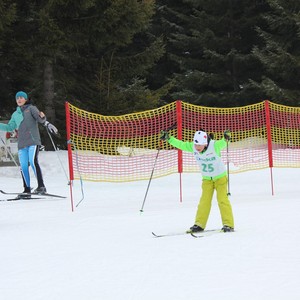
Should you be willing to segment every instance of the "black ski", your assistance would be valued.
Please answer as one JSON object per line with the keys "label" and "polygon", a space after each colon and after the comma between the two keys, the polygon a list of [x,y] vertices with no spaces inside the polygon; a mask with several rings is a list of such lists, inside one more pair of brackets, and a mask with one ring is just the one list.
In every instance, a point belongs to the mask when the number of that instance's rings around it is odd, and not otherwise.
{"label": "black ski", "polygon": [[66,196],[56,195],[58,194],[43,193],[42,194],[36,193],[31,193],[31,195],[47,196],[50,197],[59,198],[63,198],[61,199],[67,198]]}
{"label": "black ski", "polygon": [[183,232],[172,232],[164,234],[157,234],[153,232],[152,233],[153,236],[157,238],[164,237],[178,236],[183,235],[187,235],[187,234],[192,236],[196,238],[205,237],[203,236],[211,235],[208,233],[217,233],[221,231],[218,229],[212,229],[210,230],[206,230],[199,232],[195,232],[195,233],[188,231],[190,230]]}
{"label": "black ski", "polygon": [[0,199],[0,201],[18,201],[22,200],[25,201],[39,199],[45,199],[47,198],[37,197],[26,198],[14,197],[16,198],[4,199]]}
{"label": "black ski", "polygon": [[[7,195],[17,195],[21,197],[24,196],[32,195],[35,196],[42,196],[60,198],[66,198],[65,196],[57,195],[58,194],[42,193],[43,194],[35,193],[20,193],[10,192],[6,192],[2,190],[0,190],[1,193]],[[32,197],[31,199],[33,199]]]}

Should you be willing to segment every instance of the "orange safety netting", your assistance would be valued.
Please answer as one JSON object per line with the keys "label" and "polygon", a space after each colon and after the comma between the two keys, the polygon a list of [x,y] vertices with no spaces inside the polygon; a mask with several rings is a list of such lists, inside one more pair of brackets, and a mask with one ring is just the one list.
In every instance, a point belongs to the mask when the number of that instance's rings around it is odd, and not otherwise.
{"label": "orange safety netting", "polygon": [[182,140],[192,140],[195,131],[201,128],[210,133],[214,133],[215,140],[223,137],[224,130],[230,129],[232,133],[232,140],[227,149],[223,150],[222,155],[224,161],[233,173],[270,167],[300,167],[300,108],[283,106],[267,101],[248,106],[231,108],[214,108],[192,105],[179,100],[159,108],[142,112],[118,116],[105,116],[88,112],[66,103],[67,131],[70,174],[70,180],[79,179],[96,181],[122,182],[149,179],[154,168],[153,178],[156,178],[179,172],[198,172],[199,170],[192,154],[183,152],[172,147],[166,142],[160,140],[160,131],[176,126],[169,133]]}

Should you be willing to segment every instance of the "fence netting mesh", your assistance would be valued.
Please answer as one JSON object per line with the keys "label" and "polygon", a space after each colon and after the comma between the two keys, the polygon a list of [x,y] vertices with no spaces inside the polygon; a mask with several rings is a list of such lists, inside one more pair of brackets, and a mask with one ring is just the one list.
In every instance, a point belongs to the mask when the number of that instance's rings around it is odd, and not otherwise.
{"label": "fence netting mesh", "polygon": [[191,141],[196,130],[202,129],[214,135],[214,139],[219,139],[223,137],[224,130],[229,129],[232,133],[232,139],[228,147],[222,151],[222,157],[225,163],[229,165],[231,173],[234,173],[270,167],[300,167],[300,108],[281,105],[266,101],[247,106],[230,108],[216,108],[193,105],[179,100],[156,109],[119,116],[106,116],[85,111],[66,102],[67,130],[71,179],[80,179],[94,181],[123,182],[149,179],[155,163],[153,178],[160,177],[179,172],[200,172],[192,154],[183,152],[172,147],[166,142],[160,140],[160,132],[171,127],[170,134],[184,141]]}

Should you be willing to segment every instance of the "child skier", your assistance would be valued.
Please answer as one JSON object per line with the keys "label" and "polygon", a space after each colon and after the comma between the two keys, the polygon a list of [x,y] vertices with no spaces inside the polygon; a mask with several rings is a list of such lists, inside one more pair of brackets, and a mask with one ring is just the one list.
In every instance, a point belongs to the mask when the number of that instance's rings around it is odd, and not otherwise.
{"label": "child skier", "polygon": [[221,150],[225,148],[231,137],[231,131],[225,130],[223,139],[214,141],[204,131],[200,130],[194,134],[193,142],[184,142],[169,135],[167,131],[161,131],[161,139],[166,141],[176,148],[193,153],[196,160],[199,165],[202,176],[202,192],[194,224],[187,232],[200,232],[204,230],[210,213],[213,194],[215,189],[217,193],[217,199],[223,225],[222,230],[224,232],[230,232],[234,231],[234,222],[231,204],[228,198],[227,181],[228,183],[227,173],[225,166],[221,159]]}

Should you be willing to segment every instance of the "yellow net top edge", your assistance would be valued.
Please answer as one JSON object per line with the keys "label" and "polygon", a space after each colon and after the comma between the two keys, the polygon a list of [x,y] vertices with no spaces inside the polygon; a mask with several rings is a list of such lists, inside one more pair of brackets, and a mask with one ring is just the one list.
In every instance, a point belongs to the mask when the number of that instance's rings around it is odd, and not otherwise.
{"label": "yellow net top edge", "polygon": [[263,101],[253,104],[246,105],[242,106],[230,107],[212,107],[204,106],[193,104],[186,102],[182,101],[183,105],[193,107],[201,108],[205,109],[222,110],[227,110],[229,111],[243,109],[252,107],[259,107],[263,105],[264,105],[265,101],[267,101],[268,100],[263,100]]}
{"label": "yellow net top edge", "polygon": [[269,101],[271,107],[275,107],[284,109],[289,110],[296,110],[297,112],[300,111],[300,107],[293,106],[289,106],[281,104],[276,103]]}
{"label": "yellow net top edge", "polygon": [[87,111],[83,109],[77,107],[69,103],[70,110],[75,110],[80,113],[82,114],[91,115],[97,116],[103,119],[111,118],[118,119],[131,119],[132,116],[149,115],[157,113],[155,112],[164,111],[171,111],[174,106],[176,105],[176,101],[173,102],[160,107],[143,111],[120,115],[104,115]]}
{"label": "yellow net top edge", "polygon": [[212,110],[218,110],[233,111],[241,109],[246,109],[250,108],[261,107],[267,101],[271,104],[269,105],[275,107],[280,107],[288,109],[293,109],[300,110],[300,107],[293,107],[275,103],[268,100],[263,100],[263,101],[253,104],[243,106],[235,107],[211,107],[192,104],[181,100],[177,100],[170,103],[157,108],[152,109],[143,111],[120,115],[112,115],[108,116],[96,113],[91,112],[77,107],[68,102],[70,110],[75,110],[80,113],[99,117],[103,119],[111,118],[120,119],[125,119],[130,118],[133,116],[141,116],[154,114],[160,111],[170,111],[175,106],[177,101],[181,101],[183,106],[187,106],[193,108],[200,108]]}

